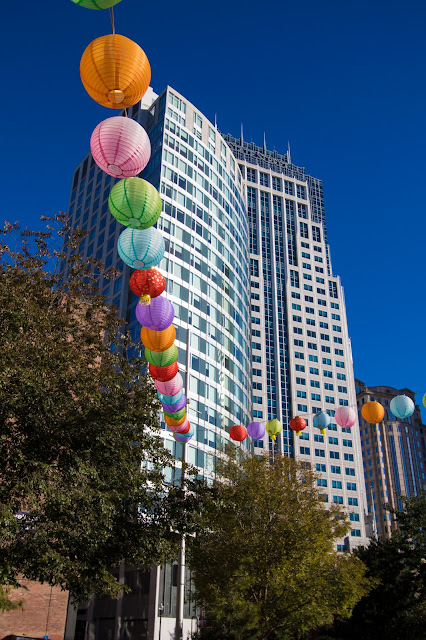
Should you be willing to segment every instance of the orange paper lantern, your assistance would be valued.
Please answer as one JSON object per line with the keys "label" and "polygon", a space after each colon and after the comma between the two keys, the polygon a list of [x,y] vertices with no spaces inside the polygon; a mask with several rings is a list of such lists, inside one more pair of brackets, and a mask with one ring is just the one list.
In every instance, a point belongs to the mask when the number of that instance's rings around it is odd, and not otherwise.
{"label": "orange paper lantern", "polygon": [[159,352],[164,351],[172,346],[176,338],[176,333],[174,325],[171,325],[162,331],[156,331],[145,328],[147,327],[142,327],[140,335],[143,343],[145,347],[152,351]]}
{"label": "orange paper lantern", "polygon": [[371,424],[376,424],[382,421],[384,417],[384,409],[380,402],[372,401],[367,403],[362,406],[362,415],[367,422]]}
{"label": "orange paper lantern", "polygon": [[181,418],[182,419],[176,420],[165,415],[164,416],[164,420],[167,425],[171,427],[179,426],[183,424],[187,419],[186,415]]}
{"label": "orange paper lantern", "polygon": [[124,36],[117,34],[110,34],[93,40],[84,51],[80,64],[80,73],[82,82],[87,92],[95,101],[104,106],[115,109],[122,109],[133,105],[140,101],[149,86],[151,75],[150,64],[144,52],[139,45]]}

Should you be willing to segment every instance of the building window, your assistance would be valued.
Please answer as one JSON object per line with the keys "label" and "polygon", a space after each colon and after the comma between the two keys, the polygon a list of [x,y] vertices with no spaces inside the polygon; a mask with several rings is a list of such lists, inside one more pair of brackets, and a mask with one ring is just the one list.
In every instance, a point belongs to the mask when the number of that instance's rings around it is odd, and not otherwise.
{"label": "building window", "polygon": [[282,179],[278,177],[274,176],[272,176],[272,188],[277,191],[282,191]]}
{"label": "building window", "polygon": [[306,200],[306,187],[302,185],[297,184],[296,187],[297,192],[297,196],[298,198]]}
{"label": "building window", "polygon": [[317,242],[321,242],[321,237],[320,228],[315,226],[312,226],[312,237],[313,241]]}
{"label": "building window", "polygon": [[247,167],[247,179],[248,181],[256,183],[257,181],[257,171],[254,169]]}
{"label": "building window", "polygon": [[308,228],[308,224],[303,222],[299,222],[300,228],[300,234],[302,238],[309,238]]}
{"label": "building window", "polygon": [[263,172],[259,172],[259,181],[261,186],[269,187],[269,177],[267,173]]}
{"label": "building window", "polygon": [[294,195],[294,183],[286,180],[284,181],[285,189],[285,194],[290,195]]}

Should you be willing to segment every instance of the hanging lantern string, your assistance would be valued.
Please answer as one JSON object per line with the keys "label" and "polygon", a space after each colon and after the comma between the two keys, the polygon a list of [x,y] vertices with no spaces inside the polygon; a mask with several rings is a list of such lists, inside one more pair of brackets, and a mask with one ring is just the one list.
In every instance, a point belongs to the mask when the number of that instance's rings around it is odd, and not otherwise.
{"label": "hanging lantern string", "polygon": [[109,10],[110,14],[111,23],[112,29],[112,33],[115,34],[115,30],[114,15],[114,11],[112,6]]}

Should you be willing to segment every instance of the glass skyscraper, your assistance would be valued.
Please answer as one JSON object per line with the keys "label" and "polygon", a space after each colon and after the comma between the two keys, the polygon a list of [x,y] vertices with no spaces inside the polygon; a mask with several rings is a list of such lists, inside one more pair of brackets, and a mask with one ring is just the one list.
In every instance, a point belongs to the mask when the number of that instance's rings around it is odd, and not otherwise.
{"label": "glass skyscraper", "polygon": [[[220,132],[198,109],[169,86],[158,97],[149,89],[141,104],[133,106],[128,114],[148,130],[153,154],[142,176],[159,190],[164,208],[157,226],[165,238],[166,254],[159,267],[167,279],[166,295],[174,305],[179,363],[189,400],[188,415],[196,433],[187,447],[187,458],[209,482],[213,478],[215,457],[229,437],[230,426],[278,417],[284,428],[275,445],[278,452],[301,459],[319,472],[318,487],[326,502],[342,504],[350,514],[351,530],[347,538],[335,542],[340,551],[366,541],[364,514],[367,510],[358,427],[344,431],[333,421],[324,437],[312,425],[313,414],[327,410],[332,417],[337,406],[356,406],[352,359],[342,286],[332,271],[325,222],[322,183],[291,162],[289,153],[282,155]],[[146,572],[122,566],[119,577],[133,589],[116,603],[96,600],[70,612],[66,639],[139,640],[158,637],[160,622],[163,632],[173,631],[176,594],[171,566]],[[116,265],[123,273],[117,280],[99,283],[110,303],[116,304],[136,340],[140,329],[135,317],[136,298],[128,288],[130,269],[119,260],[115,247],[122,228],[108,212],[108,196],[115,180],[98,169],[89,153],[75,171],[69,209],[72,225],[82,227],[88,234],[79,247],[83,255],[101,258],[107,266]],[[297,439],[288,425],[294,415],[304,416],[309,425]],[[272,442],[267,436],[261,441],[247,440],[242,444],[258,453],[271,450]],[[180,459],[182,448],[161,422],[165,445]],[[186,602],[184,636],[196,624],[193,602]]]}

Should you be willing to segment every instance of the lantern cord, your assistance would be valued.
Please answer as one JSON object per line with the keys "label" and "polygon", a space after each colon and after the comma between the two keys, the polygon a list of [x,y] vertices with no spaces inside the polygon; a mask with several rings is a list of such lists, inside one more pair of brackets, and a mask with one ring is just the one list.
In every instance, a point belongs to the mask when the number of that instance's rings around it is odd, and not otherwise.
{"label": "lantern cord", "polygon": [[115,34],[114,14],[113,8],[112,6],[109,10],[110,14],[111,23],[112,29],[112,33]]}

